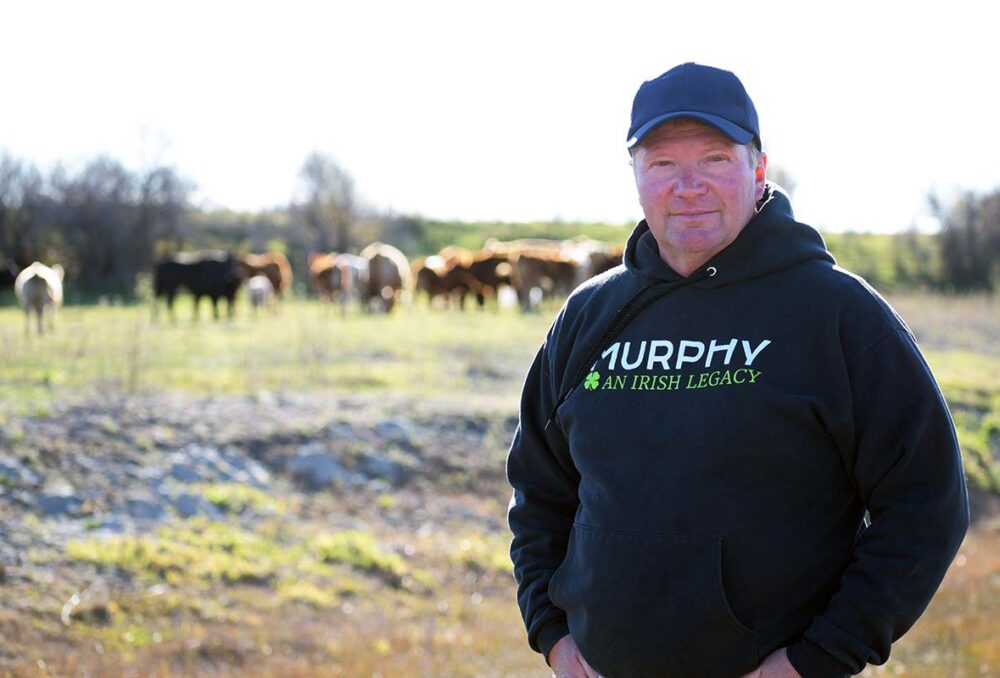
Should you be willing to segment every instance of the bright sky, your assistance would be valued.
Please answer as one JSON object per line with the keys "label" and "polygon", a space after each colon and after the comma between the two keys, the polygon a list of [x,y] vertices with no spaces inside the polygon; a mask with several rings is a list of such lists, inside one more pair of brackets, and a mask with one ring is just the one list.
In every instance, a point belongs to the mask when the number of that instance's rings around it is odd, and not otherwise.
{"label": "bright sky", "polygon": [[0,149],[46,169],[59,160],[74,169],[99,154],[110,154],[134,171],[165,162],[196,183],[196,203],[248,210],[287,204],[296,191],[298,170],[311,150],[330,154],[354,176],[359,197],[372,208],[445,219],[526,221],[546,220],[627,222],[641,218],[624,144],[632,98],[638,84],[686,60],[732,69],[742,79],[758,108],[766,151],[798,184],[792,199],[799,219],[824,229],[894,231],[920,222],[930,189],[950,198],[959,190],[989,191],[1000,186],[999,8],[992,2],[731,2],[719,0],[680,2],[474,2],[359,0],[352,2],[105,1],[71,2],[1,0]]}

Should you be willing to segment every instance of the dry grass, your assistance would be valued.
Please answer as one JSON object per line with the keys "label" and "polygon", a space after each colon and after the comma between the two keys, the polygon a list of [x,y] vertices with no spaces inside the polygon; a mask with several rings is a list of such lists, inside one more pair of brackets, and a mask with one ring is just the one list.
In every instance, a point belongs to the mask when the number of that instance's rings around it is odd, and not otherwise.
{"label": "dry grass", "polygon": [[962,676],[1000,676],[1000,525],[995,520],[993,525],[980,525],[970,532],[936,596],[923,616],[904,638],[894,645],[892,659],[883,667],[871,667],[863,675],[869,676],[910,676],[916,678],[954,678]]}
{"label": "dry grass", "polygon": [[939,351],[964,350],[980,354],[1000,356],[1000,296],[975,295],[963,296],[942,296],[912,293],[898,293],[889,296],[889,301],[914,331],[921,346]]}
{"label": "dry grass", "polygon": [[452,393],[478,390],[482,385],[501,386],[512,400],[536,347],[543,339],[551,313],[522,316],[512,309],[447,314],[414,307],[388,317],[353,312],[345,318],[330,306],[302,300],[286,303],[278,314],[241,315],[234,321],[211,322],[204,310],[200,322],[192,322],[189,308],[178,308],[178,322],[153,322],[146,306],[119,307],[71,307],[60,310],[55,333],[41,337],[25,335],[20,313],[15,308],[0,308],[0,406],[24,408],[25,403],[44,403],[69,392],[137,392],[178,390],[197,395],[242,394],[279,391],[326,390],[335,392]]}

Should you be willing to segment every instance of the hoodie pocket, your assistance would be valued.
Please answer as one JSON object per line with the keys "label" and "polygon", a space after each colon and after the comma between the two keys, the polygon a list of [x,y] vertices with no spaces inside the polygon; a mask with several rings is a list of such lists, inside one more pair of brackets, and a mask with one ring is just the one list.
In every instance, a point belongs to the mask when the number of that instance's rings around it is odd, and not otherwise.
{"label": "hoodie pocket", "polygon": [[627,677],[688,676],[731,678],[753,669],[758,663],[755,633],[736,618],[728,603],[722,582],[722,537],[703,536],[661,536],[611,532],[575,525],[571,534],[566,558],[551,580],[549,592],[553,603],[566,612],[571,633],[589,664],[609,678]]}

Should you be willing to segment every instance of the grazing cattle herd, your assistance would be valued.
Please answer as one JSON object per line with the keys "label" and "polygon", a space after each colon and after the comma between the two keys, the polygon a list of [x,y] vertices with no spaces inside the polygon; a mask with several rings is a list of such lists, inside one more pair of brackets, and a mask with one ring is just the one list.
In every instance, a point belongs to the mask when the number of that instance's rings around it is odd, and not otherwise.
{"label": "grazing cattle herd", "polygon": [[[582,236],[564,241],[529,239],[503,242],[491,238],[479,251],[450,245],[436,254],[409,261],[399,249],[381,242],[373,242],[358,253],[314,252],[308,256],[308,282],[318,298],[339,304],[343,315],[352,303],[365,312],[388,313],[406,299],[440,308],[465,308],[467,297],[472,296],[480,308],[490,304],[498,305],[501,288],[508,287],[522,309],[529,312],[547,297],[566,295],[587,279],[621,263],[623,247],[612,247]],[[219,249],[170,254],[155,262],[153,273],[153,318],[157,317],[160,299],[164,300],[172,321],[175,297],[182,291],[193,296],[195,319],[202,297],[210,299],[215,319],[219,317],[218,301],[226,300],[228,317],[234,317],[234,305],[240,288],[245,286],[248,305],[254,310],[271,307],[291,293],[293,276],[288,259],[279,252],[239,255]],[[54,326],[54,311],[63,301],[63,268],[57,264],[50,267],[36,261],[19,272],[9,261],[0,270],[0,290],[13,284],[18,302],[24,309],[28,332],[31,314],[37,315],[38,334],[43,334],[46,317],[50,331]]]}
{"label": "grazing cattle herd", "polygon": [[623,249],[581,237],[570,240],[560,241],[531,239],[505,242],[489,239],[482,250],[474,251],[452,246],[444,249],[436,255],[416,260],[413,265],[415,283],[414,293],[426,295],[432,304],[439,298],[446,307],[456,300],[460,308],[464,308],[466,294],[473,294],[481,308],[491,298],[496,298],[502,286],[511,287],[524,310],[532,310],[542,299],[567,294],[584,281],[621,263]]}

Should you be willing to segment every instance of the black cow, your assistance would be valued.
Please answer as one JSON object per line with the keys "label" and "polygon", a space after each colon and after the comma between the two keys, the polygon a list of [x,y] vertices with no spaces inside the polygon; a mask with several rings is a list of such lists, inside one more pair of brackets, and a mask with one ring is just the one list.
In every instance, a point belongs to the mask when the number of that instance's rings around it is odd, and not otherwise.
{"label": "black cow", "polygon": [[228,315],[231,319],[234,315],[234,300],[243,281],[244,274],[238,260],[226,251],[210,250],[176,254],[162,258],[156,265],[154,277],[154,318],[158,307],[157,300],[161,297],[166,297],[167,306],[172,320],[174,319],[173,303],[178,290],[185,289],[194,296],[194,318],[198,319],[198,310],[200,299],[205,296],[211,298],[214,318],[218,319],[218,299],[225,298],[228,304]]}
{"label": "black cow", "polygon": [[8,290],[12,290],[14,286],[14,282],[20,270],[18,266],[11,260],[7,260],[0,264],[0,293]]}

